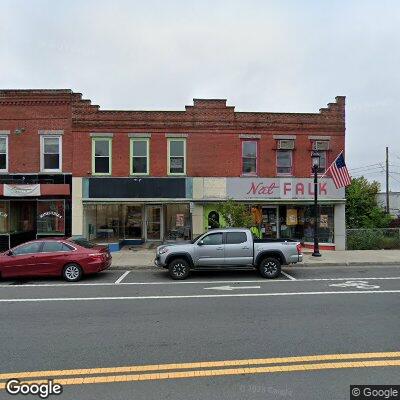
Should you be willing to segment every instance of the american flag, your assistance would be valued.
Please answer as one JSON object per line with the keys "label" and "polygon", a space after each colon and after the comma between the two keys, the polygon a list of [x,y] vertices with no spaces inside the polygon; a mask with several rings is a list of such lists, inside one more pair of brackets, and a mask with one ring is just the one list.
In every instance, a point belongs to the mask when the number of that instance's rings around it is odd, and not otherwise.
{"label": "american flag", "polygon": [[344,156],[342,151],[339,155],[331,165],[326,172],[325,175],[330,172],[333,179],[335,185],[337,189],[343,187],[345,187],[351,184],[351,178],[348,171],[346,166]]}

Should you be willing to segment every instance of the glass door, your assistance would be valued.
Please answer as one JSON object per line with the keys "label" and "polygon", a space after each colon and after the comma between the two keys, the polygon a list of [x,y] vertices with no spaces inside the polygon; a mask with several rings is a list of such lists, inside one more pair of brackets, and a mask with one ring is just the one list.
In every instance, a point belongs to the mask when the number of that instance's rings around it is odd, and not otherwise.
{"label": "glass door", "polygon": [[158,206],[148,205],[146,208],[146,235],[145,239],[149,241],[161,241],[163,234],[162,229],[163,231],[162,220],[162,206]]}
{"label": "glass door", "polygon": [[277,238],[278,230],[278,228],[277,207],[262,207],[262,225],[261,229],[263,238]]}

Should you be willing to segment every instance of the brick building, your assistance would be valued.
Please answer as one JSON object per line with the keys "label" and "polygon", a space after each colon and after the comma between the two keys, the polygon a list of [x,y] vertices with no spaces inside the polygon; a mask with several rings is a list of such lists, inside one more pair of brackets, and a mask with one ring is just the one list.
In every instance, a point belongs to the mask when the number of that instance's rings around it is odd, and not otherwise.
{"label": "brick building", "polygon": [[[286,113],[236,112],[234,107],[219,99],[195,99],[192,106],[186,106],[184,111],[117,111],[101,110],[79,94],[68,90],[0,90],[0,154],[1,168],[0,207],[4,207],[3,226],[0,219],[0,234],[13,236],[11,205],[17,201],[33,201],[31,208],[35,235],[58,233],[80,235],[117,247],[124,242],[171,240],[187,239],[223,222],[215,207],[218,201],[232,198],[247,204],[253,213],[255,222],[262,236],[296,238],[309,242],[312,238],[312,206],[311,149],[316,148],[321,153],[321,175],[345,145],[345,97],[340,97],[317,113]],[[320,187],[320,226],[321,240],[327,247],[343,249],[345,242],[344,209],[344,190],[335,188],[330,178],[322,177]],[[16,199],[10,197],[10,190],[39,189],[40,194]],[[43,218],[47,221],[47,232],[42,232]],[[38,206],[48,199],[48,210]],[[26,186],[15,186],[16,182]]]}

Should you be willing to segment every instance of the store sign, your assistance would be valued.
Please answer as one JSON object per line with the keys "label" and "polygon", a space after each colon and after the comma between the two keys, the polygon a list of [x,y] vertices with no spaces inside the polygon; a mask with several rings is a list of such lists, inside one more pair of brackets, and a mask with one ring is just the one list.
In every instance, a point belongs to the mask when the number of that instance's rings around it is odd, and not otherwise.
{"label": "store sign", "polygon": [[[314,184],[313,179],[309,178],[227,178],[227,197],[235,199],[287,199],[305,199],[310,200],[314,198]],[[318,196],[322,199],[345,199],[345,194],[344,187],[337,190],[331,178],[321,178],[318,183]]]}
{"label": "store sign", "polygon": [[39,215],[39,218],[43,218],[47,216],[54,216],[61,219],[62,218],[63,218],[61,214],[60,214],[55,211],[48,211],[46,212],[45,212]]}
{"label": "store sign", "polygon": [[26,185],[16,185],[4,184],[4,196],[13,197],[22,197],[35,196],[39,196],[41,195],[40,188],[40,184]]}
{"label": "store sign", "polygon": [[88,178],[88,197],[95,199],[144,199],[149,198],[153,199],[162,198],[186,198],[186,179],[173,177],[165,178],[121,178]]}

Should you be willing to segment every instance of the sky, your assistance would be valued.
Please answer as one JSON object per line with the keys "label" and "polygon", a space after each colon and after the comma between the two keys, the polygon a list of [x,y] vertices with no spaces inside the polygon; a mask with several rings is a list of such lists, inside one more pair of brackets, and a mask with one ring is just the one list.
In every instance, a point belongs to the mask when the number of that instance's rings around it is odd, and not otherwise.
{"label": "sky", "polygon": [[225,98],[240,111],[315,112],[339,95],[346,95],[346,161],[353,177],[361,175],[384,182],[385,147],[389,145],[390,181],[391,190],[400,190],[400,1],[282,0],[272,1],[198,0],[141,0],[78,0],[0,0],[0,88],[69,88],[82,94],[103,109],[182,110],[196,98]]}

